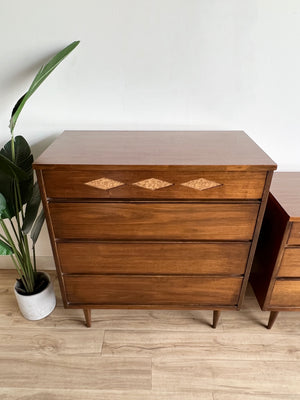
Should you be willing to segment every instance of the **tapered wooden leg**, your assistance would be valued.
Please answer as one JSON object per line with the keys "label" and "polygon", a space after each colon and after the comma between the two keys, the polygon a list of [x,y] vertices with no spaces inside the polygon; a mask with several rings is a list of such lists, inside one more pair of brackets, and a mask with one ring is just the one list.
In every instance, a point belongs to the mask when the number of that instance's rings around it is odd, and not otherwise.
{"label": "tapered wooden leg", "polygon": [[278,311],[271,311],[270,313],[267,329],[271,329],[275,321],[276,320],[279,313]]}
{"label": "tapered wooden leg", "polygon": [[91,309],[83,309],[86,322],[86,326],[89,327],[91,327]]}
{"label": "tapered wooden leg", "polygon": [[216,329],[214,328],[216,328],[220,317],[221,311],[217,310],[214,310],[213,313],[213,323],[212,328]]}

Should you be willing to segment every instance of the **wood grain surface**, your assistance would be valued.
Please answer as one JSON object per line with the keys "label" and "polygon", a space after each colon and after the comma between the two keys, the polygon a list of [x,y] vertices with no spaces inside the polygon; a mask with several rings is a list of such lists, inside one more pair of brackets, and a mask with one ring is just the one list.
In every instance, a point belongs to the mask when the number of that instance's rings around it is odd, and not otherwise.
{"label": "wood grain surface", "polygon": [[66,243],[58,241],[57,246],[62,272],[68,274],[84,273],[89,274],[146,274],[197,274],[239,275],[244,273],[250,246],[250,243],[233,243],[229,242],[209,243],[200,243],[188,242],[184,243],[172,242],[122,242],[87,242],[83,243],[73,242]]}
{"label": "wood grain surface", "polygon": [[292,225],[290,235],[288,241],[288,245],[300,245],[300,222],[293,222]]}
{"label": "wood grain surface", "polygon": [[[116,359],[96,357],[94,353],[91,357],[88,354],[62,358],[64,357],[50,356],[46,357],[36,356],[33,352],[30,358],[29,357],[21,359],[19,356],[7,355],[2,356],[0,362],[0,387],[11,386],[9,387],[20,386],[26,388],[32,388],[32,375],[36,378],[35,384],[38,383],[41,387],[48,388],[50,382],[55,382],[55,387],[66,390],[74,388],[74,382],[80,383],[80,387],[87,390],[92,387],[99,390],[104,389],[110,386],[111,378],[114,382],[114,388],[118,390],[130,390],[133,386],[137,389],[151,390],[151,358],[128,358],[120,357]],[[10,371],[18,371],[18,379],[15,379],[15,375]],[[70,378],[66,379],[66,371],[70,373]]]}
{"label": "wood grain surface", "polygon": [[285,279],[287,280],[277,280],[275,283],[270,301],[270,306],[275,309],[284,307],[291,308],[296,308],[300,309],[300,280],[291,280]]}
{"label": "wood grain surface", "polygon": [[203,310],[192,311],[142,310],[93,310],[93,325],[88,331],[82,323],[82,310],[63,308],[57,281],[51,270],[57,297],[57,306],[51,316],[39,321],[27,321],[19,313],[12,288],[16,273],[12,270],[0,270],[0,394],[1,400],[108,400],[197,400],[299,400],[299,360],[300,349],[299,338],[300,321],[298,313],[282,313],[271,331],[264,329],[269,313],[261,312],[250,287],[246,294],[244,306],[240,312],[230,311],[222,313],[217,331],[210,328],[212,312]]}
{"label": "wood grain surface", "polygon": [[[43,176],[46,192],[48,198],[65,198],[70,199],[74,198],[113,199],[124,199],[128,198],[147,199],[261,199],[266,177],[266,172],[225,172],[203,171],[189,172],[182,168],[167,170],[153,171],[149,170],[140,170],[138,167],[135,171],[127,170],[74,170],[71,172],[64,170],[47,170],[43,171]],[[151,190],[135,185],[135,183],[150,178],[160,179],[171,184],[170,186],[155,190]],[[106,190],[100,189],[87,184],[87,183],[102,178],[107,178],[124,184],[112,189]],[[183,184],[200,178],[219,183],[219,186],[203,190],[199,190],[183,185]]]}
{"label": "wood grain surface", "polygon": [[55,237],[62,239],[102,239],[107,240],[112,239],[123,240],[121,239],[168,240],[251,240],[255,226],[257,213],[259,208],[259,204],[201,204],[139,203],[50,203],[49,205]]}
{"label": "wood grain surface", "polygon": [[[214,309],[214,327],[222,309],[239,309],[243,300],[273,172],[277,165],[242,131],[166,132],[74,131],[66,132],[57,139],[35,163],[50,235],[65,307],[83,307],[88,327],[91,319],[90,309],[99,307],[172,308],[204,307]],[[99,242],[116,242],[115,253],[110,252],[111,246],[99,248]],[[72,245],[80,245],[85,258],[72,251]],[[123,244],[131,241],[125,255]],[[186,242],[194,242],[189,251]],[[214,243],[215,249],[206,245]]]}
{"label": "wood grain surface", "polygon": [[300,310],[300,221],[300,193],[299,189],[300,177],[300,173],[295,172],[293,173],[276,173],[271,186],[271,190],[263,223],[252,271],[251,282],[262,309],[271,311],[269,323],[271,329],[279,311],[295,311]]}
{"label": "wood grain surface", "polygon": [[242,281],[242,277],[237,277],[233,278],[229,277],[185,276],[139,276],[117,275],[64,275],[64,280],[68,302],[72,304],[85,304],[90,305],[96,308],[107,305],[117,306],[120,305],[132,306],[136,305],[140,307],[145,306],[157,306],[163,308],[169,306],[187,307],[213,306],[215,305],[236,306]]}
{"label": "wood grain surface", "polygon": [[300,204],[299,200],[300,196],[300,172],[276,172],[273,177],[270,191],[275,198],[288,215],[291,221],[296,221],[300,222]]}
{"label": "wood grain surface", "polygon": [[100,165],[104,168],[108,166],[117,166],[120,171],[121,165],[134,170],[137,166],[184,166],[188,167],[201,166],[203,170],[272,170],[276,169],[276,165],[243,131],[113,131],[66,131],[53,143],[47,149],[34,163],[35,168],[49,168],[58,167],[80,165],[84,170],[94,166],[98,170]]}
{"label": "wood grain surface", "polygon": [[300,278],[300,247],[297,247],[293,248],[285,248],[283,255],[277,277],[289,277]]}

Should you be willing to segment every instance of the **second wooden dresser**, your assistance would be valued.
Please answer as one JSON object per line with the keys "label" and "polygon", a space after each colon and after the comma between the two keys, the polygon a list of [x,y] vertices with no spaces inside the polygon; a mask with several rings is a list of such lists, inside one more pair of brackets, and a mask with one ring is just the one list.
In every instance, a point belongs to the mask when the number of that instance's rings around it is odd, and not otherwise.
{"label": "second wooden dresser", "polygon": [[265,214],[254,260],[251,276],[251,283],[262,310],[266,310],[270,311],[269,321],[267,327],[271,329],[278,315],[279,311],[300,311],[300,172],[277,172],[274,176],[268,200]]}
{"label": "second wooden dresser", "polygon": [[214,310],[213,327],[217,325],[220,309],[239,309],[242,303],[269,190],[272,174],[277,165],[243,132],[167,132],[67,131],[58,138],[35,163],[44,206],[63,299],[66,308],[84,308],[87,325],[91,326],[91,308],[138,308],[193,309],[202,308]]}

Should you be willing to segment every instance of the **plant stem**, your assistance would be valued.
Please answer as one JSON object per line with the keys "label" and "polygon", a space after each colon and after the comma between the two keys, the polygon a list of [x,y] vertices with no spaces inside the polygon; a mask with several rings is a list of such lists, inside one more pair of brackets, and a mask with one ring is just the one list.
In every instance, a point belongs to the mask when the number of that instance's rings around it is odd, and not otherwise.
{"label": "plant stem", "polygon": [[36,262],[36,258],[35,245],[32,246],[33,259],[34,269],[35,273],[37,273]]}
{"label": "plant stem", "polygon": [[11,219],[9,219],[12,229],[19,244],[20,240],[20,239],[17,233],[14,225]]}
{"label": "plant stem", "polygon": [[[9,244],[12,248],[15,256],[18,261],[20,272],[21,278],[25,288],[28,293],[32,293],[34,290],[34,279],[33,270],[29,254],[27,254],[23,247],[24,246],[19,246],[21,252],[18,251],[10,234],[3,220],[0,220],[0,223]],[[29,264],[28,262],[29,259]],[[21,241],[20,244],[21,245]]]}
{"label": "plant stem", "polygon": [[14,135],[14,131],[15,130],[11,129],[11,149],[12,161],[15,162],[15,146]]}
{"label": "plant stem", "polygon": [[6,237],[1,234],[0,233],[0,237],[6,244],[10,245],[10,244],[7,239]]}
{"label": "plant stem", "polygon": [[25,288],[26,292],[30,293],[30,289],[27,284],[26,280],[24,278],[24,274],[23,276],[22,271],[19,267],[18,264],[14,258],[12,254],[11,257],[11,258],[20,277]]}
{"label": "plant stem", "polygon": [[17,185],[16,181],[14,179],[14,195],[15,205],[14,203],[15,211],[15,215],[19,231],[20,233],[20,221],[19,212],[20,212],[18,204],[17,191],[16,185]]}
{"label": "plant stem", "polygon": [[15,184],[17,192],[17,197],[19,204],[19,208],[21,212],[22,218],[23,223],[24,221],[24,216],[22,200],[20,190],[19,182],[16,179]]}
{"label": "plant stem", "polygon": [[8,244],[12,247],[14,253],[19,262],[19,264],[22,264],[22,255],[17,249],[15,246],[13,239],[12,239],[10,234],[6,226],[6,225],[3,220],[0,220],[0,223],[3,230],[6,236]]}

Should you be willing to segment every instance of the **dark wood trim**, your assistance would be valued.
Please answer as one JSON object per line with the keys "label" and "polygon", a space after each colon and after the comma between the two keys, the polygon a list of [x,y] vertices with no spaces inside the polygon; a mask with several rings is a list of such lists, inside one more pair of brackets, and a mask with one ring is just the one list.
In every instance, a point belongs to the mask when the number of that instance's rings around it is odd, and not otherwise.
{"label": "dark wood trim", "polygon": [[86,322],[86,326],[89,327],[91,327],[92,322],[91,321],[91,309],[83,309],[84,314]]}
{"label": "dark wood trim", "polygon": [[[217,165],[213,166],[201,165],[144,165],[111,165],[109,164],[100,166],[95,164],[84,165],[80,165],[80,170],[115,170],[122,171],[126,170],[130,170],[134,171],[137,167],[144,170],[149,169],[154,172],[157,171],[178,170],[179,167],[188,172],[210,171],[214,171],[241,172],[245,172],[249,171],[254,172],[276,170],[277,166],[271,165]],[[70,165],[72,164],[56,164],[55,166],[48,164],[40,164],[34,163],[34,169],[39,170],[64,170],[69,171],[71,167],[74,170],[78,170],[78,164]]]}
{"label": "dark wood trim", "polygon": [[267,329],[271,329],[273,327],[274,323],[278,316],[279,312],[277,311],[271,311],[270,314],[268,323],[267,328]]}
{"label": "dark wood trim", "polygon": [[287,241],[290,234],[292,223],[288,221],[285,229],[280,247],[277,256],[270,282],[266,296],[264,304],[262,308],[264,310],[269,310],[270,308],[270,301],[278,273],[282,259]]}
{"label": "dark wood trim", "polygon": [[215,329],[216,329],[220,316],[221,312],[220,310],[214,310],[213,313],[213,321],[212,328]]}
{"label": "dark wood trim", "polygon": [[221,305],[217,304],[207,305],[198,304],[180,305],[168,305],[162,304],[164,305],[134,304],[120,304],[116,305],[104,304],[99,305],[99,304],[88,303],[84,304],[80,303],[68,303],[64,308],[73,309],[134,309],[141,310],[139,309],[156,310],[184,310],[188,311],[195,310],[215,310],[217,309],[221,311],[224,310],[237,310],[237,305]]}
{"label": "dark wood trim", "polygon": [[273,171],[268,171],[265,184],[262,198],[260,207],[258,213],[255,227],[253,236],[252,245],[249,252],[248,260],[245,272],[244,280],[242,286],[240,295],[238,303],[238,309],[240,309],[244,298],[249,277],[254,257],[257,244],[264,215],[267,203],[268,196],[271,183],[273,175]]}
{"label": "dark wood trim", "polygon": [[67,301],[65,288],[62,276],[58,254],[54,233],[47,200],[46,196],[45,187],[43,181],[43,175],[41,170],[36,170],[37,178],[40,190],[41,198],[45,214],[50,241],[54,258],[55,263],[58,273],[57,274],[63,301],[65,308],[67,305]]}
{"label": "dark wood trim", "polygon": [[287,307],[279,306],[269,306],[267,310],[262,310],[265,311],[295,311],[299,312],[300,310],[300,306]]}
{"label": "dark wood trim", "polygon": [[125,203],[130,204],[217,204],[224,204],[228,205],[243,204],[261,204],[261,201],[253,199],[241,200],[242,199],[232,200],[233,199],[228,200],[224,199],[222,200],[212,199],[214,200],[204,199],[179,199],[161,199],[153,200],[139,199],[125,198],[121,200],[119,199],[114,199],[110,200],[106,199],[92,199],[80,198],[72,199],[74,198],[66,199],[59,199],[47,198],[48,203],[58,203],[56,204],[65,203],[83,203],[110,204],[112,203],[117,204],[121,204]]}

